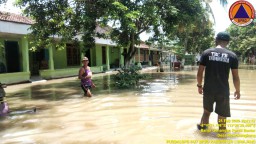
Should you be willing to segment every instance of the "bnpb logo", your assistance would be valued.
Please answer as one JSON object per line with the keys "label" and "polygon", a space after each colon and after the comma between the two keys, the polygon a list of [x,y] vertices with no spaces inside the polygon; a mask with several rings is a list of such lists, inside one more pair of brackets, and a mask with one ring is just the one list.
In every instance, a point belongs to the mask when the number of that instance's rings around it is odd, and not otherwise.
{"label": "bnpb logo", "polygon": [[236,25],[241,26],[246,26],[253,22],[253,21],[255,17],[255,10],[252,4],[246,1],[242,0],[241,0],[232,4],[229,10],[229,17],[232,22]]}

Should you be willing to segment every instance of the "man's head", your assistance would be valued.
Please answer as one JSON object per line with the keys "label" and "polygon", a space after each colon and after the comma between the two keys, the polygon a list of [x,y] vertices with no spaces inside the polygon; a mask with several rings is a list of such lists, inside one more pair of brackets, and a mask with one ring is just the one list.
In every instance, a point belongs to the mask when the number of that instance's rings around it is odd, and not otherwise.
{"label": "man's head", "polygon": [[230,35],[226,32],[219,32],[216,37],[216,45],[221,45],[226,47],[228,44],[230,40]]}

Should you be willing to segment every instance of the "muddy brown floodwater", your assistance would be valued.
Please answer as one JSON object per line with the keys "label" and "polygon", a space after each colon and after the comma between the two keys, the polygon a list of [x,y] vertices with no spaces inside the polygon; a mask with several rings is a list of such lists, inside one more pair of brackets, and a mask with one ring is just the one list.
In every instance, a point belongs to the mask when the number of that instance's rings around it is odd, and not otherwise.
{"label": "muddy brown floodwater", "polygon": [[[3,119],[0,119],[0,143],[9,143],[28,144],[32,143],[45,144],[75,144],[79,143],[88,144],[159,144],[172,143],[171,140],[255,140],[255,136],[247,138],[239,136],[235,137],[220,138],[217,132],[213,131],[205,133],[200,132],[196,129],[196,125],[199,121],[203,112],[202,103],[202,95],[197,94],[196,79],[196,70],[156,73],[155,70],[147,73],[151,78],[150,80],[142,81],[140,87],[133,90],[119,90],[114,87],[110,75],[104,75],[93,78],[97,88],[93,90],[94,96],[90,98],[86,97],[82,97],[82,92],[79,86],[79,81],[74,78],[68,78],[48,81],[44,83],[12,85],[6,89],[8,102],[11,110],[16,111],[31,109],[36,106],[39,111],[35,114],[14,114]],[[255,120],[256,116],[256,94],[255,90],[256,76],[256,70],[240,69],[239,73],[241,81],[241,100],[234,100],[233,96],[234,88],[231,77],[230,79],[231,97],[230,95],[231,111],[231,120]],[[217,115],[213,112],[209,123],[216,124]],[[244,132],[231,132],[228,134],[243,134]],[[234,129],[238,130],[238,128],[233,126],[228,126],[229,129]],[[252,135],[256,132],[248,132]]]}

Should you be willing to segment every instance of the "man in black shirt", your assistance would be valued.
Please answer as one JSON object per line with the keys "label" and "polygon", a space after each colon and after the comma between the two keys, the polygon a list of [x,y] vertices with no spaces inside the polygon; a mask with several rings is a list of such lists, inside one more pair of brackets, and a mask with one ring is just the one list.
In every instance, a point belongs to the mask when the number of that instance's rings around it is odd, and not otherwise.
{"label": "man in black shirt", "polygon": [[[215,111],[218,115],[219,130],[226,130],[226,117],[230,117],[230,106],[229,97],[230,93],[229,88],[229,83],[228,81],[230,69],[232,73],[234,86],[236,90],[234,94],[235,99],[240,99],[240,81],[238,73],[238,59],[236,54],[226,48],[230,40],[229,34],[225,32],[221,32],[217,34],[216,41],[216,48],[211,48],[204,51],[201,57],[198,71],[197,76],[197,85],[199,94],[203,94],[203,102],[204,112],[202,116],[200,124],[197,126],[199,130],[206,129],[209,122],[209,118],[212,111],[213,113],[213,105],[215,101],[216,103]],[[202,82],[204,70],[205,70],[204,85],[202,87]]]}

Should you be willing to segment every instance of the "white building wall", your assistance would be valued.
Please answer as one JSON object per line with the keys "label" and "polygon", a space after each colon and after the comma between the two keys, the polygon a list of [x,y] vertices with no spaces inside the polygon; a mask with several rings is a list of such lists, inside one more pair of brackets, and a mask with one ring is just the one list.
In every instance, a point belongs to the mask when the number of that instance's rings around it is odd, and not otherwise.
{"label": "white building wall", "polygon": [[18,34],[22,34],[24,35],[32,32],[30,31],[32,30],[27,29],[31,26],[30,25],[18,23],[4,21],[0,21],[0,33]]}

